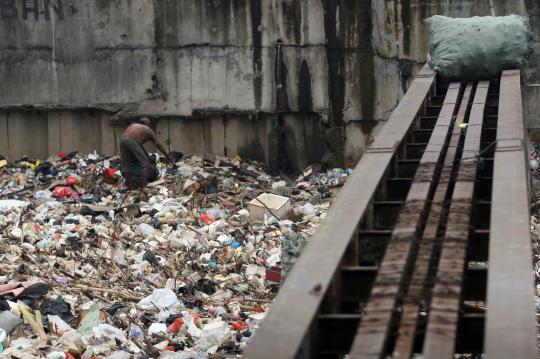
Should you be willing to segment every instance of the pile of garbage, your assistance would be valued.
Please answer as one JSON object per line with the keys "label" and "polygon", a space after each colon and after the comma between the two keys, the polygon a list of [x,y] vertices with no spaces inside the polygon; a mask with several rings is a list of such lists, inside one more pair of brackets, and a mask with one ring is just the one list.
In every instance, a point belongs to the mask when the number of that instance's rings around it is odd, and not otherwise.
{"label": "pile of garbage", "polygon": [[540,145],[536,143],[530,141],[529,146],[529,159],[531,175],[533,179],[537,179],[537,181],[540,177]]}
{"label": "pile of garbage", "polygon": [[0,352],[6,358],[142,358],[146,357],[179,358],[233,357],[241,353],[266,312],[284,277],[305,243],[316,230],[340,187],[349,176],[347,170],[335,169],[323,172],[316,166],[311,166],[297,179],[268,176],[260,163],[214,156],[191,155],[168,166],[158,161],[161,179],[138,191],[127,191],[118,168],[119,158],[74,153],[62,153],[43,162],[24,157],[12,163],[0,156]]}
{"label": "pile of garbage", "polygon": [[531,141],[529,144],[529,162],[530,174],[533,186],[532,185],[531,208],[531,235],[534,267],[536,292],[536,314],[540,321],[540,144]]}

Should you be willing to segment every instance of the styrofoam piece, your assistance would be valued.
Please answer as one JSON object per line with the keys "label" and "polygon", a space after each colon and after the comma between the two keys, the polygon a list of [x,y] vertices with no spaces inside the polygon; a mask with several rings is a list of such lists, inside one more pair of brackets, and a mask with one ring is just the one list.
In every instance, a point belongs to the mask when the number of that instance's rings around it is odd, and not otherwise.
{"label": "styrofoam piece", "polygon": [[269,193],[263,193],[248,203],[248,207],[250,212],[251,219],[260,220],[260,221],[264,220],[265,216],[268,218],[272,216],[272,214],[281,219],[286,215],[289,210],[291,206],[290,198]]}

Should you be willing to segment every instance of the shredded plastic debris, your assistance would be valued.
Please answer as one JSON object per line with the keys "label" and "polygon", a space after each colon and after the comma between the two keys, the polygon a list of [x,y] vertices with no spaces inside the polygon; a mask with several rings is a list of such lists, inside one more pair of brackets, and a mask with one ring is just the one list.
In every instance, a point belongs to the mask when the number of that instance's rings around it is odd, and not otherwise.
{"label": "shredded plastic debris", "polygon": [[[158,162],[162,178],[140,191],[126,192],[117,157],[104,157],[94,154],[83,156],[73,151],[42,162],[24,157],[13,163],[0,156],[0,230],[0,350],[5,357],[88,358],[204,358],[214,354],[231,355],[240,354],[265,314],[280,285],[305,243],[316,230],[340,187],[350,173],[337,168],[323,173],[318,166],[309,167],[298,179],[271,178],[258,163],[212,156],[189,156],[170,166]],[[278,200],[275,214],[271,202],[249,207],[250,201],[263,194],[274,194]]]}

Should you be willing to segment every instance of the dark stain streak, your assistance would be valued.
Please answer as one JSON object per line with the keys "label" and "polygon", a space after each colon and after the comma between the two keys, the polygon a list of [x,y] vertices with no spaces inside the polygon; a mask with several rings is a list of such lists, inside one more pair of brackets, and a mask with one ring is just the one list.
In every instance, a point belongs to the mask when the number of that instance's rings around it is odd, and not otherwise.
{"label": "dark stain streak", "polygon": [[357,50],[359,57],[355,60],[359,62],[361,68],[359,72],[361,92],[362,120],[374,121],[375,91],[375,78],[374,55],[372,40],[373,25],[372,10],[370,2],[361,1],[359,4],[360,8],[355,12],[357,15],[356,23],[362,25],[357,27],[358,32],[357,37],[361,43]]}
{"label": "dark stain streak", "polygon": [[253,80],[254,90],[255,106],[257,109],[261,107],[262,97],[262,78],[261,74],[262,66],[262,35],[260,30],[262,18],[261,0],[252,0],[250,8],[251,14],[251,30],[253,45],[253,71],[254,75]]}
{"label": "dark stain streak", "polygon": [[207,2],[205,7],[206,15],[204,18],[205,24],[209,27],[205,30],[211,34],[210,38],[218,41],[222,41],[225,43],[229,43],[230,14],[231,12],[231,0],[218,0],[211,2]]}
{"label": "dark stain streak", "polygon": [[401,21],[403,29],[403,47],[404,55],[410,55],[410,50],[411,40],[410,38],[411,34],[410,30],[411,26],[411,8],[410,0],[400,0],[401,4],[400,10],[401,12]]}
{"label": "dark stain streak", "polygon": [[[328,67],[328,92],[329,96],[328,103],[328,124],[330,128],[325,133],[325,144],[328,152],[325,155],[325,161],[332,165],[341,165],[344,161],[344,144],[345,140],[343,127],[344,123],[343,119],[343,115],[345,95],[345,81],[344,77],[345,65],[344,53],[342,40],[343,34],[338,34],[336,27],[338,17],[343,20],[341,8],[336,0],[322,0],[324,11],[324,26],[326,38],[326,45],[330,47],[326,51]],[[343,32],[343,24],[340,28],[340,32]],[[351,10],[347,8],[347,13]]]}
{"label": "dark stain streak", "polygon": [[285,63],[283,57],[281,40],[278,40],[276,47],[275,73],[276,93],[276,108],[277,112],[285,112],[290,111],[288,99],[287,86],[288,71]]}
{"label": "dark stain streak", "polygon": [[338,5],[336,0],[323,0],[324,12],[324,26],[326,37],[326,44],[331,47],[326,52],[327,56],[329,81],[328,80],[329,100],[329,123],[334,126],[343,124],[344,92],[345,85],[344,76],[344,56],[343,45],[336,30]]}
{"label": "dark stain streak", "polygon": [[310,72],[309,67],[306,61],[302,61],[299,73],[298,94],[298,108],[300,112],[310,112],[312,109],[312,81]]}
{"label": "dark stain streak", "polygon": [[300,4],[300,0],[283,0],[282,5],[283,19],[284,17],[285,32],[288,40],[292,38],[295,44],[300,44],[301,40],[301,30],[302,20]]}
{"label": "dark stain streak", "polygon": [[415,64],[411,61],[406,59],[403,59],[399,60],[399,67],[401,78],[402,91],[405,93],[407,89],[407,80],[412,76],[412,72],[414,65]]}

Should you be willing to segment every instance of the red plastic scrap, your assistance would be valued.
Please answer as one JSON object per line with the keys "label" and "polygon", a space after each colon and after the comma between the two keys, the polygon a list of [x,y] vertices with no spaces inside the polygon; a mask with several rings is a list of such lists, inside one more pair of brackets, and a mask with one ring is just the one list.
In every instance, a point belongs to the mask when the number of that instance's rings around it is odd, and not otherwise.
{"label": "red plastic scrap", "polygon": [[206,224],[210,224],[214,222],[215,220],[207,215],[203,213],[201,216],[201,218]]}
{"label": "red plastic scrap", "polygon": [[117,179],[116,173],[117,171],[116,169],[112,167],[107,167],[103,172],[103,176],[104,178],[109,180],[113,180]]}
{"label": "red plastic scrap", "polygon": [[262,266],[265,266],[267,262],[266,260],[258,257],[256,259],[256,263]]}
{"label": "red plastic scrap", "polygon": [[66,183],[69,185],[75,185],[79,180],[80,179],[70,176],[66,179]]}
{"label": "red plastic scrap", "polygon": [[245,328],[245,323],[241,321],[237,321],[232,323],[232,327],[237,331],[240,332],[244,330]]}
{"label": "red plastic scrap", "polygon": [[60,152],[59,154],[58,152],[58,157],[61,158],[65,158],[66,156],[65,152]]}
{"label": "red plastic scrap", "polygon": [[171,323],[167,329],[167,332],[170,333],[174,333],[174,334],[178,333],[181,328],[182,327],[184,322],[183,319],[184,318],[176,318],[173,323]]}
{"label": "red plastic scrap", "polygon": [[76,199],[80,198],[79,197],[78,193],[70,188],[71,187],[62,186],[58,186],[54,188],[53,192],[53,196],[57,198],[63,198],[70,197]]}

